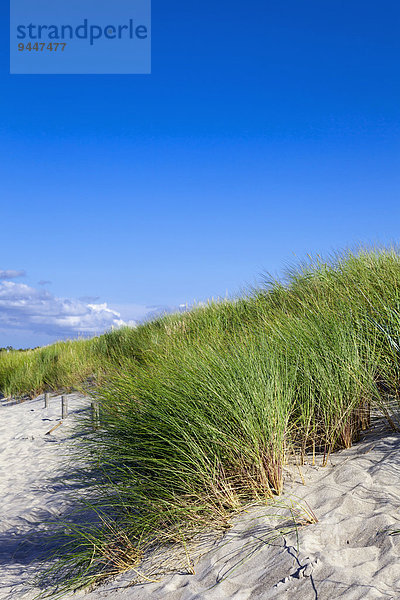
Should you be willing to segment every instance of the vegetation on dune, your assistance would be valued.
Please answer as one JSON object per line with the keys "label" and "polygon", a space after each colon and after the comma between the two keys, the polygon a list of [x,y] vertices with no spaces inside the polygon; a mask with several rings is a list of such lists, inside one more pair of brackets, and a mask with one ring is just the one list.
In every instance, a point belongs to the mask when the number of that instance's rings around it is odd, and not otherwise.
{"label": "vegetation on dune", "polygon": [[314,260],[287,272],[284,281],[267,281],[265,287],[235,301],[216,302],[179,315],[170,315],[134,329],[117,330],[89,341],[60,344],[25,354],[0,356],[0,386],[4,391],[41,390],[46,386],[69,386],[94,374],[102,382],[94,392],[101,405],[101,427],[93,434],[80,438],[75,454],[93,467],[86,483],[93,490],[90,501],[100,518],[100,525],[71,530],[72,550],[58,571],[70,581],[91,582],[134,564],[146,546],[159,542],[184,540],[186,535],[211,523],[224,525],[230,513],[248,502],[270,499],[282,491],[284,466],[292,457],[302,462],[307,453],[321,453],[325,464],[331,451],[351,445],[369,424],[371,406],[380,409],[394,427],[393,405],[399,402],[400,255],[393,249],[343,254],[328,261]]}
{"label": "vegetation on dune", "polygon": [[95,348],[97,339],[59,342],[52,345],[22,352],[18,351],[0,352],[0,391],[6,396],[24,396],[29,395],[33,397],[47,390],[53,390],[68,389],[85,384],[90,379],[99,379],[106,369],[106,365],[100,358]]}

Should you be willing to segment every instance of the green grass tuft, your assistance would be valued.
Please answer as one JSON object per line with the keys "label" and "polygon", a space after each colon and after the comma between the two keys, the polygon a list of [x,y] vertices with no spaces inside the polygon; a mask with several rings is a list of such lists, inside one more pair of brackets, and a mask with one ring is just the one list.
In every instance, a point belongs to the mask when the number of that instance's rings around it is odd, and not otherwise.
{"label": "green grass tuft", "polygon": [[287,272],[283,281],[268,281],[263,287],[236,301],[213,302],[183,314],[167,316],[137,328],[114,331],[89,341],[69,342],[26,353],[0,356],[0,387],[7,393],[81,384],[91,375],[101,384],[94,392],[101,408],[101,426],[95,433],[80,439],[76,451],[78,459],[92,467],[87,483],[95,511],[103,516],[97,529],[73,531],[76,552],[72,561],[83,569],[81,582],[97,581],[95,565],[101,565],[101,577],[115,572],[116,566],[108,556],[133,557],[132,566],[145,548],[157,543],[174,543],[211,524],[225,527],[231,514],[252,501],[267,501],[282,492],[284,465],[293,457],[302,462],[307,453],[322,453],[324,465],[332,451],[349,447],[369,425],[371,407],[379,408],[396,428],[393,404],[399,403],[400,313],[400,256],[393,248],[338,255],[325,262],[317,258]]}

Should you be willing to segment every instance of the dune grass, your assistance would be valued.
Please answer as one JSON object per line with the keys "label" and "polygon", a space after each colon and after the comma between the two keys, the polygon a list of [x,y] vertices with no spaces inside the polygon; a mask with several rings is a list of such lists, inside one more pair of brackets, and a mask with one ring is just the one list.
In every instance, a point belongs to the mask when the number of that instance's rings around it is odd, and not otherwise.
{"label": "dune grass", "polygon": [[78,387],[94,379],[98,380],[104,371],[104,360],[102,365],[99,355],[96,349],[96,338],[92,340],[82,340],[59,342],[49,346],[21,352],[16,351],[0,352],[0,391],[6,396],[35,396],[47,390],[54,391]]}
{"label": "dune grass", "polygon": [[[291,461],[303,462],[307,455],[319,454],[324,465],[333,451],[349,447],[369,425],[371,407],[382,411],[393,427],[397,426],[395,406],[399,404],[400,312],[400,256],[394,248],[338,255],[327,261],[313,260],[288,271],[282,281],[266,281],[265,286],[237,300],[211,303],[183,314],[167,316],[134,329],[113,331],[91,341],[33,351],[24,364],[10,355],[8,367],[0,367],[0,382],[6,381],[9,390],[18,385],[15,378],[34,383],[37,391],[43,383],[82,380],[95,372],[104,378],[94,393],[101,406],[101,428],[76,443],[74,459],[91,468],[87,481],[92,509],[100,516],[100,524],[71,529],[69,555],[57,565],[59,576],[70,585],[93,582],[137,563],[145,549],[158,543],[183,543],[192,532],[211,525],[226,527],[229,515],[251,501],[268,501],[283,491],[285,465]],[[53,365],[51,351],[61,358]]]}
{"label": "dune grass", "polygon": [[148,352],[158,344],[160,336],[165,335],[164,326],[159,320],[135,329],[126,327],[110,331],[98,337],[57,342],[51,345],[21,352],[16,350],[0,351],[0,391],[3,395],[19,397],[28,396],[34,397],[46,391],[54,391],[78,389],[84,391],[92,388],[102,382],[111,371],[124,360],[141,363]]}

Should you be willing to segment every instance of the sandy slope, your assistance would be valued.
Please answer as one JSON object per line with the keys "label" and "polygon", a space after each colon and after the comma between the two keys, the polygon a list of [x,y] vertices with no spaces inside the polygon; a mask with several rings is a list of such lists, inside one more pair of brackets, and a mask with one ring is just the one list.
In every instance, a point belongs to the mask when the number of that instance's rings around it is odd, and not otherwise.
{"label": "sandy slope", "polygon": [[[350,600],[383,598],[400,599],[400,536],[390,536],[387,529],[400,527],[400,435],[376,430],[368,433],[362,441],[351,449],[334,455],[328,468],[310,466],[301,469],[306,485],[302,484],[297,473],[287,495],[300,497],[311,507],[318,518],[318,523],[299,529],[299,553],[296,549],[296,537],[293,533],[270,542],[274,531],[283,524],[271,515],[269,507],[254,507],[234,520],[233,528],[223,538],[210,543],[210,548],[195,565],[195,574],[179,573],[163,577],[159,582],[132,586],[133,575],[125,575],[93,592],[68,596],[69,600],[90,600],[105,598],[112,600],[137,600],[145,598],[179,600],[217,600],[231,598],[236,600],[275,599],[328,600],[343,598]],[[69,434],[67,422],[54,433],[53,441],[43,434],[59,420],[59,399],[54,399],[51,410],[45,411],[42,407],[44,401],[40,398],[21,405],[0,408],[1,470],[0,494],[2,498],[0,541],[0,598],[32,599],[34,592],[24,592],[24,581],[37,567],[29,562],[39,556],[44,535],[44,525],[39,525],[43,518],[63,512],[67,507],[68,480],[58,484],[48,481],[49,476],[57,472],[64,456],[65,442]],[[76,411],[86,401],[78,396],[70,396],[70,405]],[[18,544],[25,534],[33,531],[34,536],[29,544],[18,550]]]}
{"label": "sandy slope", "polygon": [[70,437],[74,415],[90,402],[77,394],[68,394],[70,416],[50,435],[44,435],[61,420],[61,396],[51,396],[49,409],[44,408],[43,396],[18,405],[10,405],[3,400],[0,407],[0,496],[1,500],[0,523],[0,598],[23,598],[24,583],[37,568],[30,563],[41,555],[46,528],[42,521],[52,520],[62,515],[68,507],[67,493],[69,485],[68,480],[57,481],[65,456],[65,443]]}

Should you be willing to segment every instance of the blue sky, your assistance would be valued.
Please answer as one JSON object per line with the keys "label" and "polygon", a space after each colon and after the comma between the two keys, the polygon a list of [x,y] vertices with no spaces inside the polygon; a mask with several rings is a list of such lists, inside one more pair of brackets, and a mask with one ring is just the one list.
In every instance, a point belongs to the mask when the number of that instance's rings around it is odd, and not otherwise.
{"label": "blue sky", "polygon": [[284,266],[309,253],[323,253],[361,243],[387,243],[399,241],[400,139],[400,4],[396,1],[312,0],[225,2],[152,0],[152,75],[9,75],[8,16],[4,2],[1,9],[0,118],[1,153],[0,168],[1,238],[0,265],[0,345],[41,345],[60,337],[95,332],[118,322],[136,320],[157,306],[172,306],[235,293],[259,280],[263,270],[278,274]]}

